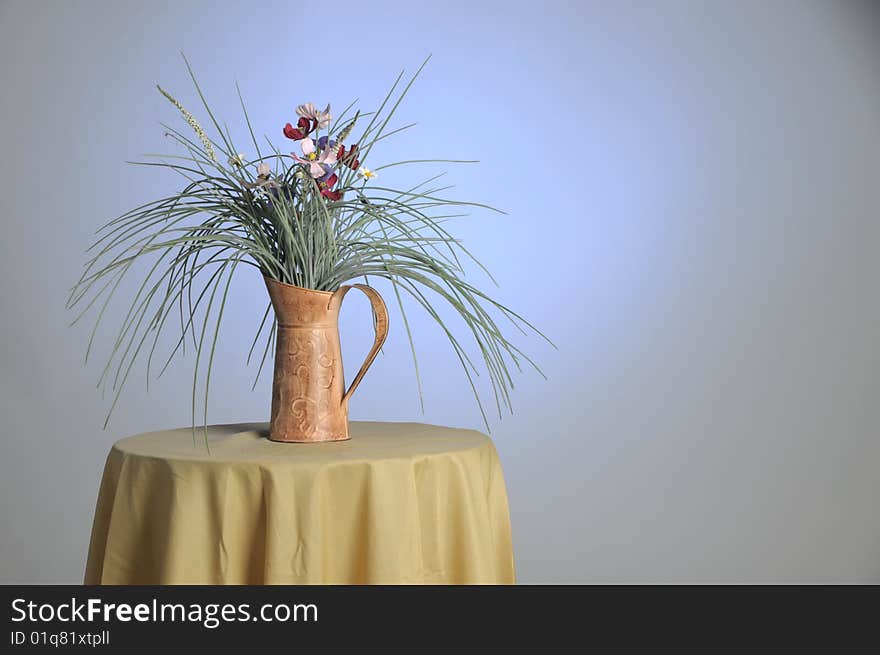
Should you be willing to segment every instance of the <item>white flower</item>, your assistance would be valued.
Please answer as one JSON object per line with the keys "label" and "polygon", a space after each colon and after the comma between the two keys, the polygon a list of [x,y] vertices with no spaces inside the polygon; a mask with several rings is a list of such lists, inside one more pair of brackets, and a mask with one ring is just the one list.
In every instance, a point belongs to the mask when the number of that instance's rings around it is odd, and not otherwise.
{"label": "white flower", "polygon": [[266,188],[279,188],[278,181],[272,178],[270,166],[262,161],[257,167],[257,182],[241,181],[244,187],[252,190],[255,196],[261,198],[268,197],[266,194]]}
{"label": "white flower", "polygon": [[306,103],[296,108],[296,114],[301,117],[315,120],[317,123],[317,127],[321,129],[326,128],[332,120],[332,116],[330,112],[330,105],[329,103],[323,111],[319,111],[312,103]]}
{"label": "white flower", "polygon": [[367,168],[362,166],[359,171],[359,175],[360,175],[366,180],[368,180],[376,177],[377,173]]}
{"label": "white flower", "polygon": [[245,156],[243,153],[239,153],[231,157],[227,160],[229,164],[234,167],[243,167],[245,164]]}

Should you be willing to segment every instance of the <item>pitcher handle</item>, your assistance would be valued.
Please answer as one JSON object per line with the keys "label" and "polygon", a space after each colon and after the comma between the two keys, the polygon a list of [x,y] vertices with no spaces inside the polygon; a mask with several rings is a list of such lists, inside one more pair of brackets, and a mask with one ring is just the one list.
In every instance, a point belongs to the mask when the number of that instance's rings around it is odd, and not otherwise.
{"label": "pitcher handle", "polygon": [[342,398],[342,406],[347,402],[365,375],[378,353],[387,337],[389,319],[386,305],[377,291],[368,285],[360,284],[343,285],[334,293],[331,302],[341,303],[347,292],[352,288],[358,288],[369,298],[375,318],[375,339],[373,345],[360,369]]}

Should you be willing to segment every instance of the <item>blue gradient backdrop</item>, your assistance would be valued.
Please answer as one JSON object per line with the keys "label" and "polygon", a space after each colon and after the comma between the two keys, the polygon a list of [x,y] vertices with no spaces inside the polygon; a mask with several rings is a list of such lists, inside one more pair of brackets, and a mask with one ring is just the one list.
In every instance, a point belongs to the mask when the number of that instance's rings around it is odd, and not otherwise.
{"label": "blue gradient backdrop", "polygon": [[[153,87],[158,81],[199,114],[179,51],[185,50],[217,114],[226,120],[244,151],[247,143],[233,83],[239,80],[255,125],[277,141],[297,102],[375,105],[401,68],[414,70],[429,52],[434,57],[399,112],[398,124],[419,121],[417,128],[376,148],[373,163],[423,157],[478,158],[481,164],[447,169],[455,195],[504,208],[508,216],[476,213],[455,228],[502,283],[496,295],[537,323],[560,346],[557,352],[536,340],[523,342],[545,367],[550,381],[530,373],[517,378],[516,414],[491,425],[508,481],[519,576],[522,582],[880,581],[878,350],[878,203],[880,196],[880,24],[870,3],[766,2],[262,2],[0,2],[3,137],[2,184],[3,456],[0,462],[0,582],[77,582],[81,577],[102,460],[113,440],[127,434],[189,423],[190,361],[181,362],[146,394],[141,375],[134,377],[106,433],[99,429],[109,403],[92,389],[101,367],[81,364],[87,330],[67,329],[63,301],[97,225],[175,187],[175,179],[122,162],[173,148],[157,122],[180,120]],[[443,337],[426,317],[412,314],[425,381],[426,411],[421,416],[405,336],[398,319],[387,347],[352,401],[354,419],[415,420],[480,428],[468,386]],[[238,280],[220,345],[210,418],[215,423],[267,418],[269,377],[252,392],[244,357],[265,303],[261,281],[249,273]],[[342,324],[347,370],[354,371],[370,341],[367,303],[350,296]],[[412,179],[390,169],[386,182]]]}

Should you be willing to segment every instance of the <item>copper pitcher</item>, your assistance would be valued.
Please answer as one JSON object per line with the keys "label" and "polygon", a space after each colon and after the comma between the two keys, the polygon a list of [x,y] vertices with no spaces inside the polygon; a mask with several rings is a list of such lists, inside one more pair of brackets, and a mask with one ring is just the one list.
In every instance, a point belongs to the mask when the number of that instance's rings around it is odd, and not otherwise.
{"label": "copper pitcher", "polygon": [[[313,442],[349,440],[348,401],[378,353],[388,334],[388,313],[381,296],[371,287],[362,284],[344,285],[334,292],[311,290],[264,278],[277,320],[275,358],[269,438],[274,441],[289,442]],[[352,288],[359,288],[370,300],[375,317],[375,342],[349,388],[345,391],[338,324],[339,311],[344,296]]]}

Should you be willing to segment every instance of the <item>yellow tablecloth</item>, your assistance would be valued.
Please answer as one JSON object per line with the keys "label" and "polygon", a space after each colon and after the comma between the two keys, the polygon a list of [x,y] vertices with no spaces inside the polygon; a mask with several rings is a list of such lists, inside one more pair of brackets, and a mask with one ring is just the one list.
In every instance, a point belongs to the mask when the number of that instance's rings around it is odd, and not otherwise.
{"label": "yellow tablecloth", "polygon": [[514,568],[506,491],[499,459],[490,438],[478,432],[412,423],[352,422],[351,441],[319,444],[291,444],[268,441],[266,424],[210,426],[208,453],[200,430],[194,444],[190,428],[144,434],[119,440],[109,452],[97,503],[85,577],[86,584],[285,584],[514,583]]}

